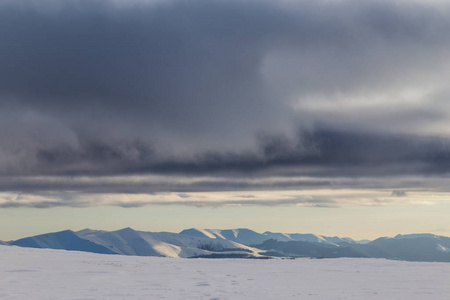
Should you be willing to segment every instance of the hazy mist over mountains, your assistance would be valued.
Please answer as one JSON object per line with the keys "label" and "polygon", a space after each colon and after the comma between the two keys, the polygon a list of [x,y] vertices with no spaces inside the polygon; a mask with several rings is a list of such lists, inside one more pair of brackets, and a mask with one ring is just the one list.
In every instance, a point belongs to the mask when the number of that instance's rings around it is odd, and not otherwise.
{"label": "hazy mist over mountains", "polygon": [[191,258],[252,258],[267,259],[277,257],[295,258],[300,257],[323,258],[353,257],[366,258],[382,258],[413,261],[429,261],[450,262],[450,238],[431,234],[418,234],[398,235],[392,238],[382,237],[372,241],[356,241],[350,238],[330,237],[311,234],[263,232],[259,233],[246,228],[224,230],[212,229],[187,229],[178,233],[137,231],[130,228],[126,228],[116,231],[106,231],[86,229],[76,232],[69,230],[44,234],[2,243],[7,245],[24,247],[60,249],[107,254]]}

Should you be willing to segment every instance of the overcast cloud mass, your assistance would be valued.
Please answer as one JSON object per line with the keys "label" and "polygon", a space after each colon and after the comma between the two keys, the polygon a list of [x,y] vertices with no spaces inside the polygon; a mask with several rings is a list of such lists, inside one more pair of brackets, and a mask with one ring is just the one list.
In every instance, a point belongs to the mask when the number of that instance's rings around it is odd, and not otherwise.
{"label": "overcast cloud mass", "polygon": [[[147,203],[203,205],[283,205],[334,206],[350,204],[374,205],[400,201],[416,201],[414,192],[448,192],[445,181],[450,171],[450,85],[450,5],[441,2],[353,0],[333,1],[228,1],[194,0],[190,1],[30,0],[0,1],[0,196],[0,207],[87,206],[100,203],[131,207]],[[372,196],[352,195],[352,190],[373,190]],[[298,190],[297,195],[269,194],[281,190]],[[228,193],[215,198],[206,192]],[[346,190],[343,194],[333,194],[333,190]]]}

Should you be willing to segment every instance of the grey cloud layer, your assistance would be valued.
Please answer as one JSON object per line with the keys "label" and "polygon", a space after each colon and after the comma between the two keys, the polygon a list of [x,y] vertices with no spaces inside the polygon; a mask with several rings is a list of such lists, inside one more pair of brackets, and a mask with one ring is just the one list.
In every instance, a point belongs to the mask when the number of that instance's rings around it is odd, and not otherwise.
{"label": "grey cloud layer", "polygon": [[93,139],[85,139],[79,136],[79,144],[76,148],[68,146],[53,147],[47,146],[38,150],[34,159],[35,167],[17,174],[7,172],[2,175],[89,175],[94,176],[144,174],[215,176],[235,172],[242,175],[271,176],[311,176],[315,177],[332,176],[359,176],[412,175],[416,174],[429,175],[442,175],[450,172],[450,140],[445,138],[427,137],[393,134],[379,134],[364,132],[318,130],[299,134],[295,139],[279,136],[267,136],[259,138],[259,143],[255,151],[220,151],[200,152],[191,157],[164,156],[160,151],[154,151],[152,146],[139,141],[107,143]]}
{"label": "grey cloud layer", "polygon": [[[450,72],[450,14],[449,5],[411,2],[373,1],[178,1],[128,2],[100,0],[31,1],[2,1],[0,5],[0,172],[0,189],[5,190],[61,190],[70,186],[42,181],[31,183],[23,176],[108,176],[142,174],[221,176],[229,179],[180,188],[176,183],[153,187],[158,191],[246,189],[246,183],[230,183],[229,178],[249,175],[259,178],[274,176],[311,176],[317,178],[365,176],[440,176],[448,173],[450,153],[447,129],[450,109],[446,100],[450,94],[446,81]],[[88,187],[72,186],[74,190],[115,191],[111,185],[105,185],[99,180]],[[434,137],[423,137],[416,134],[432,133]],[[290,184],[278,183],[279,188]]]}

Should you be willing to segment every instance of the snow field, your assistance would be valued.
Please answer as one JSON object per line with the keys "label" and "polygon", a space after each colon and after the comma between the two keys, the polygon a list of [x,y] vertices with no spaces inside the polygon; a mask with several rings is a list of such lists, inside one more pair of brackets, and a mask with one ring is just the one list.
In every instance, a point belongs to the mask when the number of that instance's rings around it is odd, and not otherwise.
{"label": "snow field", "polygon": [[449,299],[450,291],[450,263],[433,263],[392,261],[381,259],[355,259],[351,258],[329,259],[264,260],[250,259],[188,259],[108,255],[71,251],[0,246],[0,299],[209,299],[382,299],[427,299]]}

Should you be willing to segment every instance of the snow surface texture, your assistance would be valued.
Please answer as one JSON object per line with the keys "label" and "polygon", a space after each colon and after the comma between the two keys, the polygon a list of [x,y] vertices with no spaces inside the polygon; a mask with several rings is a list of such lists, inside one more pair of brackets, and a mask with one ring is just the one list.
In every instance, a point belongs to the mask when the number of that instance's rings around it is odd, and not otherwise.
{"label": "snow surface texture", "polygon": [[418,299],[449,299],[450,291],[450,263],[427,263],[392,261],[381,259],[353,259],[349,258],[331,259],[260,260],[240,259],[186,259],[109,255],[59,250],[24,248],[12,246],[0,246],[0,299],[209,299],[359,299]]}

